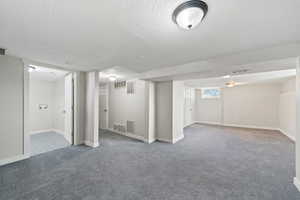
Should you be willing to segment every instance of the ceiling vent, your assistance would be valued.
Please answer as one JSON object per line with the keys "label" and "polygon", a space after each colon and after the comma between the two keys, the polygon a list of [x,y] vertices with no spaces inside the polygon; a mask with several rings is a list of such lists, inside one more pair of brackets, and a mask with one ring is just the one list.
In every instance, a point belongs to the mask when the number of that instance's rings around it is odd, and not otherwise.
{"label": "ceiling vent", "polygon": [[250,71],[249,69],[242,69],[238,70],[232,71],[232,74],[242,74],[246,73]]}
{"label": "ceiling vent", "polygon": [[5,52],[6,50],[2,48],[0,48],[0,55],[5,55]]}

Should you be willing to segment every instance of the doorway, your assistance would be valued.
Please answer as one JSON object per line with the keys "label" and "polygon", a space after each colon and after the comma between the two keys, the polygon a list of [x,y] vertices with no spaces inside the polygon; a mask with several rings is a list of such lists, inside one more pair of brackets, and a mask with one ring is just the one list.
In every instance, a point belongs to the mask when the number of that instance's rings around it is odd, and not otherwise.
{"label": "doorway", "polygon": [[62,148],[64,148],[74,144],[74,115],[73,111],[74,97],[73,74],[67,71],[43,67],[31,65],[29,67],[29,110],[30,148],[30,155],[32,156]]}

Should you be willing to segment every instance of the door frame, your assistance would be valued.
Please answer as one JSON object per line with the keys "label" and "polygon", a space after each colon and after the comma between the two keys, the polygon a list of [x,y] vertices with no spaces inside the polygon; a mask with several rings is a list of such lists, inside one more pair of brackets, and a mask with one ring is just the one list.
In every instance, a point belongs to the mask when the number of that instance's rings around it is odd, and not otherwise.
{"label": "door frame", "polygon": [[110,88],[110,84],[111,83],[107,82],[104,87],[105,87],[106,91],[106,108],[107,110],[105,118],[106,118],[106,123],[105,121],[106,125],[105,124],[106,128],[102,128],[101,125],[101,109],[100,104],[101,106],[100,102],[101,100],[100,96],[100,93],[101,87],[99,82],[99,129],[103,129],[105,130],[109,129],[109,100]]}
{"label": "door frame", "polygon": [[[30,76],[28,70],[29,62],[23,59],[24,67],[23,80],[24,84],[23,89],[23,105],[24,103],[23,112],[23,155],[27,158],[31,157],[30,125],[30,118],[29,105],[30,107],[29,92]],[[78,100],[78,96],[82,94],[77,91],[80,89],[79,78],[80,80],[80,72],[76,72],[68,69],[69,73],[68,74],[72,73],[72,77],[73,103],[73,110],[72,108],[73,113],[72,138],[72,144],[70,145],[77,145],[82,143],[79,136],[80,133],[79,128],[82,128],[78,124],[79,115],[81,115],[81,112],[79,112],[79,103],[82,103]],[[51,66],[47,65],[43,65],[44,66],[51,69],[55,69],[66,70],[61,68]],[[37,65],[41,65],[43,64],[38,63]]]}

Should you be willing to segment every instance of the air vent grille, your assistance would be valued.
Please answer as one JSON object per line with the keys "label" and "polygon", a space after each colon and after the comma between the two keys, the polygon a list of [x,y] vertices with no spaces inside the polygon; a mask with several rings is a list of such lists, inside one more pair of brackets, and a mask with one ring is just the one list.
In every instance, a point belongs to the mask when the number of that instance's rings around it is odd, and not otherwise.
{"label": "air vent grille", "polygon": [[127,85],[127,94],[134,94],[134,82],[128,82]]}
{"label": "air vent grille", "polygon": [[126,128],[125,125],[121,124],[116,124],[116,122],[113,126],[113,129],[116,131],[124,133],[126,132]]}
{"label": "air vent grille", "polygon": [[135,131],[135,122],[133,121],[127,121],[127,127],[126,125],[127,129],[127,132],[130,133],[134,133]]}
{"label": "air vent grille", "polygon": [[0,55],[5,55],[5,49],[1,48],[0,49]]}
{"label": "air vent grille", "polygon": [[232,70],[232,74],[241,74],[246,73],[250,71],[249,69],[242,69],[233,71]]}

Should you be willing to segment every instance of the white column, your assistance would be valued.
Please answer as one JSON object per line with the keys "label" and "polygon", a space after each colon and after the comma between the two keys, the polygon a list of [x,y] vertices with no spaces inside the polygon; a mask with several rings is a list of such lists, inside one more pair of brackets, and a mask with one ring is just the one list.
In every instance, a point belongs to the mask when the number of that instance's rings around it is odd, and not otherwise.
{"label": "white column", "polygon": [[92,147],[98,147],[99,145],[99,73],[97,72],[87,72],[86,77],[86,107],[85,128],[85,144]]}
{"label": "white column", "polygon": [[294,183],[299,190],[300,192],[300,57],[298,58],[297,59],[297,66],[296,68],[297,72],[296,81],[296,101],[297,105],[296,110],[296,148],[296,176],[294,179]]}

